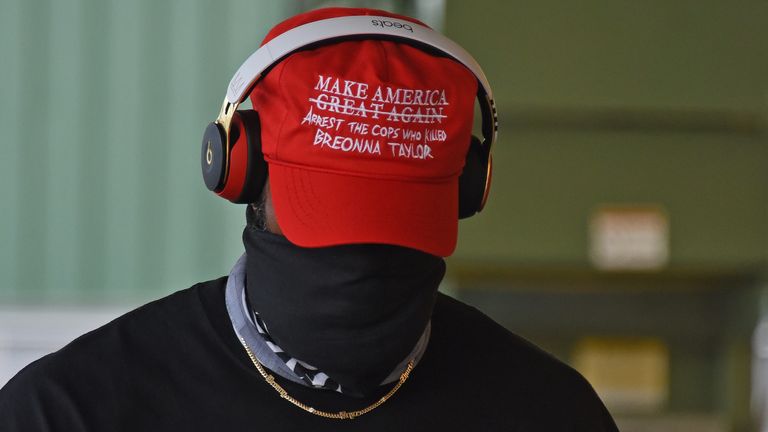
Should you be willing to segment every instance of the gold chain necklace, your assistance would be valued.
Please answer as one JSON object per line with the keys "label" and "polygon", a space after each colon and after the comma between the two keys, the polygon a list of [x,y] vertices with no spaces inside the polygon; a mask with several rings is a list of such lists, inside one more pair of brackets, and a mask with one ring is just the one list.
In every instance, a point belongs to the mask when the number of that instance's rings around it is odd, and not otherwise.
{"label": "gold chain necklace", "polygon": [[256,358],[242,337],[241,336],[240,340],[250,359],[264,379],[279,393],[281,398],[285,399],[294,405],[312,414],[326,418],[337,419],[353,419],[374,410],[388,400],[402,385],[408,378],[414,366],[414,360],[410,361],[394,387],[389,392],[374,403],[362,409],[353,411],[342,411],[334,413],[318,410],[303,403],[288,395],[286,390],[276,382],[274,376],[268,373]]}

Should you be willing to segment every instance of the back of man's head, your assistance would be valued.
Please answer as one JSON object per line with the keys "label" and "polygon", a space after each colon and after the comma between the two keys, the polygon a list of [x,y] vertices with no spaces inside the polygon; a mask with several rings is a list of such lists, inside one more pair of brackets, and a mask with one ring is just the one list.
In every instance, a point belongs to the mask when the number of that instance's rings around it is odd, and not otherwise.
{"label": "back of man's head", "polygon": [[[380,243],[408,247],[441,256],[451,255],[456,245],[458,214],[458,182],[470,143],[474,104],[478,84],[474,74],[456,60],[398,41],[379,38],[354,38],[302,49],[277,63],[254,88],[250,95],[253,107],[260,115],[262,150],[269,169],[269,186],[276,216],[283,233],[295,245],[310,247],[363,243]],[[364,9],[330,8],[298,15],[276,26],[265,38],[263,44],[301,25],[331,17],[362,15],[393,17],[393,21],[373,20],[372,25],[399,25],[405,33],[415,20],[383,11]]]}

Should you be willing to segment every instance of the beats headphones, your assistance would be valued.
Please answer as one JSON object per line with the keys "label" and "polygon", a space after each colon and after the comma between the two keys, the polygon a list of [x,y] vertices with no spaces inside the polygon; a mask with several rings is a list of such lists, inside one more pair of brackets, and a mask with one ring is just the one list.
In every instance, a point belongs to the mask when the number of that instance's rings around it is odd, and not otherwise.
{"label": "beats headphones", "polygon": [[237,110],[238,106],[247,98],[251,90],[270,68],[294,52],[323,43],[364,38],[388,40],[405,43],[459,61],[473,73],[479,83],[477,97],[482,117],[481,130],[483,139],[472,136],[464,167],[459,179],[459,218],[466,218],[481,211],[487,200],[491,181],[492,163],[491,150],[497,137],[498,120],[490,86],[479,64],[460,46],[443,35],[425,26],[389,17],[358,15],[324,19],[298,26],[281,34],[262,46],[243,63],[230,81],[225,99],[217,119],[206,127],[202,141],[201,162],[203,178],[208,189],[235,203],[249,203],[257,201],[267,176],[267,165],[262,154],[259,116],[255,110]]}

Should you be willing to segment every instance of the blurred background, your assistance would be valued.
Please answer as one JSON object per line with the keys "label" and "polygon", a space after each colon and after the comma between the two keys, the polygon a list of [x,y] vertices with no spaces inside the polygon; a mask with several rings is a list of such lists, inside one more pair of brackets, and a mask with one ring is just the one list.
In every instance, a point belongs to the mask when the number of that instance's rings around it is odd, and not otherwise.
{"label": "blurred background", "polygon": [[199,141],[205,125],[217,115],[229,78],[274,23],[298,12],[329,5],[377,7],[416,16],[463,45],[481,63],[494,89],[501,120],[490,204],[481,215],[461,223],[458,251],[451,259],[443,290],[471,304],[580,370],[592,382],[624,431],[767,431],[768,417],[768,2],[763,0],[725,1],[588,1],[418,0],[384,1],[132,0],[0,0],[0,327],[0,385],[29,362],[135,306],[226,273],[242,251],[243,208],[217,198],[205,189],[199,171]]}

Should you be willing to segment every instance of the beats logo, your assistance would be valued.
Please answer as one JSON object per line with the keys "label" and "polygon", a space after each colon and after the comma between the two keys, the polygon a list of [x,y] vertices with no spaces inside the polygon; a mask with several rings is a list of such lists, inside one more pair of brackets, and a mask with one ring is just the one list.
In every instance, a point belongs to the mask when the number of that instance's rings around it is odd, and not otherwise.
{"label": "beats logo", "polygon": [[399,22],[392,21],[386,20],[371,20],[371,23],[375,26],[388,27],[393,28],[404,29],[409,31],[413,34],[413,30],[411,26],[407,24],[403,24]]}

